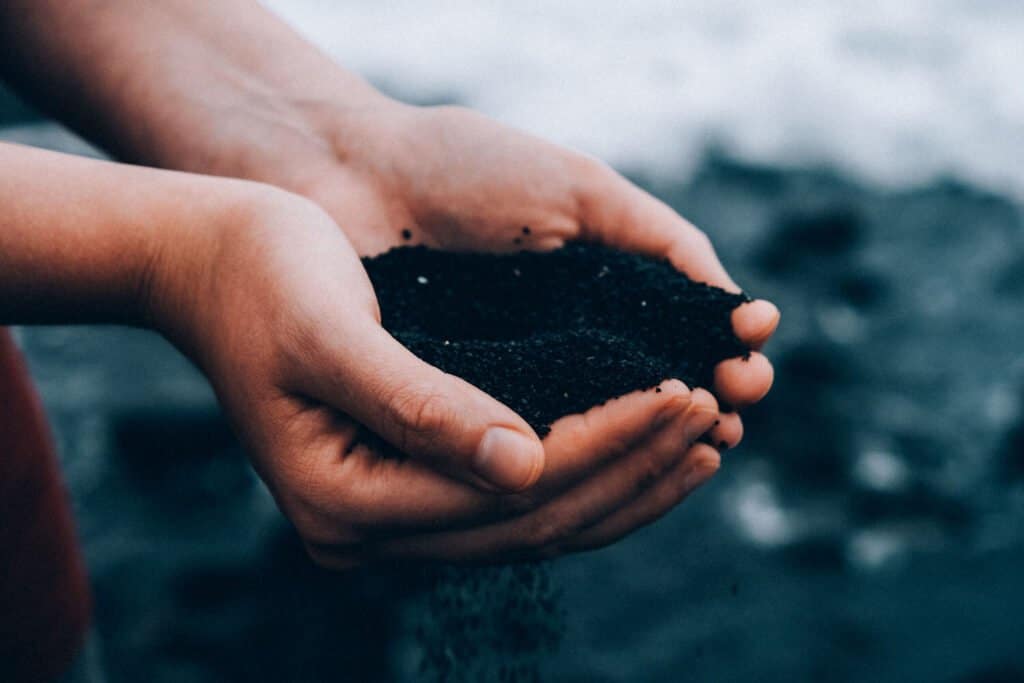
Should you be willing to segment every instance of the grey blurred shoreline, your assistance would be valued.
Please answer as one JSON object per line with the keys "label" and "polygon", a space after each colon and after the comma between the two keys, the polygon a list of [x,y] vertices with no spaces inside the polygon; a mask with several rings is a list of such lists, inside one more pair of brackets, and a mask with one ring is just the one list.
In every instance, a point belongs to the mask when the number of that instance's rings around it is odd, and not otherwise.
{"label": "grey blurred shoreline", "polygon": [[[1018,623],[1024,599],[1020,570],[1024,563],[1024,359],[1019,344],[1024,335],[1024,219],[1018,203],[951,180],[899,191],[868,188],[827,171],[752,167],[711,153],[689,182],[653,177],[643,183],[711,234],[725,262],[750,292],[778,301],[785,321],[770,352],[778,363],[777,388],[747,419],[749,440],[726,457],[722,475],[665,520],[608,550],[559,562],[554,573],[564,590],[569,629],[564,646],[545,665],[552,681],[680,680],[995,681],[1024,679]],[[418,589],[399,575],[364,573],[340,579],[311,567],[238,449],[201,377],[161,339],[146,332],[116,328],[56,327],[21,330],[20,336],[53,422],[96,592],[98,629],[110,681],[342,680],[358,671],[362,680],[413,679],[406,611]],[[21,113],[18,127],[0,129],[0,137],[79,153],[86,149],[51,125],[29,124]]]}

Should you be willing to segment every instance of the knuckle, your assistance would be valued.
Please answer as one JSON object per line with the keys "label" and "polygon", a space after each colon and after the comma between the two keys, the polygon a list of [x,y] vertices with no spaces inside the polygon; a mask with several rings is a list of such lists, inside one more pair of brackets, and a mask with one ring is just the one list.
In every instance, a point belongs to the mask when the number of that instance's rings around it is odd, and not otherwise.
{"label": "knuckle", "polygon": [[435,392],[407,388],[396,393],[388,403],[390,418],[399,429],[399,447],[405,450],[440,432],[444,432],[456,419],[456,414],[445,400]]}
{"label": "knuckle", "polygon": [[580,443],[584,441],[592,428],[592,418],[590,414],[595,408],[585,413],[572,415],[561,418],[552,425],[551,432],[557,439],[564,443]]}
{"label": "knuckle", "polygon": [[536,496],[530,492],[518,492],[500,496],[498,514],[501,517],[513,517],[520,516],[533,511],[538,507],[539,502]]}
{"label": "knuckle", "polygon": [[712,393],[702,388],[698,388],[692,393],[691,400],[695,407],[700,407],[709,412],[717,412],[719,408],[717,400]]}
{"label": "knuckle", "polygon": [[540,549],[553,545],[557,546],[566,542],[575,534],[578,525],[571,520],[556,517],[549,515],[539,515],[530,524],[526,535],[529,546],[535,549]]}
{"label": "knuckle", "polygon": [[663,426],[672,420],[677,416],[683,414],[690,406],[693,399],[690,393],[684,394],[673,394],[668,397],[658,411],[656,416],[655,425],[657,427]]}
{"label": "knuckle", "polygon": [[354,525],[349,522],[353,514],[343,506],[328,499],[329,494],[309,489],[303,489],[292,493],[281,500],[281,509],[300,535],[307,543],[321,545],[355,544],[364,540],[364,534]]}
{"label": "knuckle", "polygon": [[675,394],[671,395],[666,399],[663,411],[668,414],[673,415],[685,411],[693,401],[692,394],[689,393],[685,394]]}
{"label": "knuckle", "polygon": [[705,231],[691,224],[693,239],[699,246],[710,249],[712,246],[712,242],[709,236]]}
{"label": "knuckle", "polygon": [[576,157],[577,172],[590,182],[596,185],[601,185],[608,182],[615,172],[604,162],[594,157],[579,153]]}
{"label": "knuckle", "polygon": [[583,154],[573,154],[571,161],[572,176],[577,180],[577,194],[581,200],[587,203],[594,202],[601,202],[606,198],[609,191],[617,187],[621,177],[609,166],[604,162],[596,158]]}
{"label": "knuckle", "polygon": [[636,494],[643,493],[651,489],[657,482],[661,480],[669,466],[670,462],[670,458],[661,458],[653,456],[645,457],[638,470],[634,486]]}

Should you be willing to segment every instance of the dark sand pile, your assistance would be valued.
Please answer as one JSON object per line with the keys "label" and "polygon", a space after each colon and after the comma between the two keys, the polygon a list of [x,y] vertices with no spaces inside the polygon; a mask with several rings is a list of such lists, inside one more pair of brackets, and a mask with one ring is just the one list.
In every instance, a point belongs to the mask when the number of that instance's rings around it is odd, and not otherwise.
{"label": "dark sand pile", "polygon": [[722,360],[745,354],[748,350],[733,334],[729,314],[748,298],[690,280],[665,262],[612,250],[596,245],[573,244],[552,252],[503,254],[451,253],[419,247],[399,248],[364,262],[378,296],[385,328],[418,356],[445,371],[462,377],[513,408],[542,435],[557,418],[582,411],[634,390],[652,387],[664,379],[677,378],[692,387],[711,387],[714,366]]}

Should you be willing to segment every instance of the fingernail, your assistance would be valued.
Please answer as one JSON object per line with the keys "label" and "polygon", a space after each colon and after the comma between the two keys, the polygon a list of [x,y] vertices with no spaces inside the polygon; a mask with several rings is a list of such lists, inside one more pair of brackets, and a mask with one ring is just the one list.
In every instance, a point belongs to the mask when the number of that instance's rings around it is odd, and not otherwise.
{"label": "fingernail", "polygon": [[497,487],[509,490],[520,490],[534,483],[543,467],[543,450],[539,443],[516,431],[501,427],[491,427],[484,435],[478,447],[473,464],[476,474]]}
{"label": "fingernail", "polygon": [[762,299],[757,300],[761,309],[759,313],[762,321],[766,323],[770,323],[780,318],[781,317],[781,313],[777,306],[772,302]]}
{"label": "fingernail", "polygon": [[764,343],[775,331],[779,323],[781,315],[779,309],[771,302],[759,299],[747,303],[736,309],[733,316],[733,324],[736,334],[746,343],[758,346]]}

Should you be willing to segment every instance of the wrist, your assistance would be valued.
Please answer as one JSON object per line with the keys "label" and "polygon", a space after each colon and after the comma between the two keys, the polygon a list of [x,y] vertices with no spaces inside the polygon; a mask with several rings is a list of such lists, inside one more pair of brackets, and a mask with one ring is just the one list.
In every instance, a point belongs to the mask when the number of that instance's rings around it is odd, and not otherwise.
{"label": "wrist", "polygon": [[191,345],[190,339],[197,336],[189,331],[203,323],[202,309],[213,288],[213,281],[220,255],[229,241],[229,232],[245,222],[243,216],[260,195],[255,183],[191,174],[167,174],[175,179],[177,187],[167,187],[167,196],[177,207],[165,207],[159,211],[165,216],[158,229],[151,232],[145,259],[137,271],[135,286],[139,324],[153,329],[179,345]]}
{"label": "wrist", "polygon": [[[414,108],[385,96],[368,86],[336,94],[321,92],[315,98],[278,90],[239,92],[233,95],[233,103],[225,114],[209,107],[194,112],[195,124],[162,129],[167,139],[153,142],[149,146],[155,153],[150,161],[158,166],[191,172],[261,182],[309,197],[311,187],[317,187],[325,176],[333,176],[340,164],[356,161],[368,148],[393,135],[398,122]],[[188,144],[182,144],[175,128],[188,129]]]}
{"label": "wrist", "polygon": [[268,251],[274,249],[271,237],[279,236],[283,225],[319,210],[303,198],[271,186],[249,181],[188,174],[173,174],[187,185],[178,189],[174,201],[184,207],[157,234],[148,251],[148,261],[138,281],[141,323],[162,334],[204,369],[212,363],[209,354],[212,339],[229,329],[245,330],[249,321],[245,311],[260,302],[265,293],[252,287],[253,283],[266,284],[257,272]]}
{"label": "wrist", "polygon": [[[208,174],[266,180],[283,185],[272,169],[283,150],[295,149],[312,158],[332,132],[321,129],[317,111],[331,109],[338,116],[333,128],[366,109],[378,110],[391,101],[357,75],[342,68],[267,10],[250,0],[198,3],[176,0],[158,3],[98,3],[87,0],[45,0],[18,8],[6,24],[19,26],[19,32],[0,32],[11,44],[11,60],[0,67],[28,97],[117,158],[134,163]],[[0,20],[8,13],[0,8]]]}
{"label": "wrist", "polygon": [[0,323],[27,324],[105,323],[146,324],[148,291],[162,244],[178,231],[178,225],[202,221],[202,195],[191,176],[110,163],[11,145],[0,145],[0,204],[7,208],[0,218]]}

